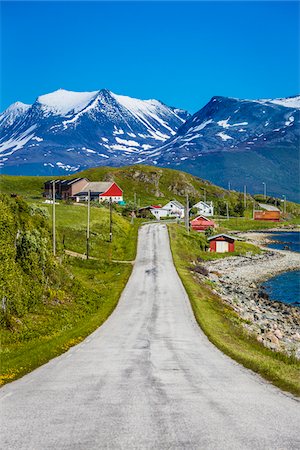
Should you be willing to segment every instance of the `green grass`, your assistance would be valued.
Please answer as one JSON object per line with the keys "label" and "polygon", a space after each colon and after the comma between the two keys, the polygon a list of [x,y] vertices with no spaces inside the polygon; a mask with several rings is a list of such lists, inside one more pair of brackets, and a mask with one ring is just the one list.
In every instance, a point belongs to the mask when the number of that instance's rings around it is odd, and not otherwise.
{"label": "green grass", "polygon": [[258,373],[278,387],[300,397],[300,362],[283,354],[274,352],[266,348],[253,337],[246,333],[242,325],[244,321],[228,306],[221,301],[220,297],[214,294],[207,285],[196,280],[189,269],[191,262],[203,254],[199,244],[199,238],[193,235],[188,236],[183,228],[176,225],[169,225],[169,232],[173,257],[176,268],[188,294],[197,322],[212,343],[229,356],[246,367]]}
{"label": "green grass", "polygon": [[[64,257],[62,268],[68,271],[74,279],[74,283],[71,287],[69,295],[62,291],[60,296],[58,291],[45,302],[38,304],[35,309],[20,317],[12,318],[13,328],[8,329],[4,327],[0,328],[1,345],[1,372],[0,385],[19,377],[48,361],[82,340],[104,322],[114,309],[131,273],[132,265],[112,262],[116,260],[125,261],[135,260],[137,236],[139,221],[132,225],[128,220],[116,213],[113,214],[113,242],[109,244],[109,211],[105,208],[92,207],[91,212],[91,253],[97,260],[83,260],[71,257]],[[64,236],[65,248],[80,253],[86,253],[86,222],[87,208],[60,204],[56,209],[58,237],[60,245]]]}
{"label": "green grass", "polygon": [[299,225],[300,221],[298,217],[291,219],[288,221],[276,222],[260,221],[254,220],[250,218],[245,217],[231,218],[229,220],[225,219],[215,219],[218,224],[221,232],[225,230],[240,231],[246,231],[267,230],[271,228],[278,228],[285,227],[289,225]]}
{"label": "green grass", "polygon": [[[109,260],[113,259],[120,260],[130,260],[134,259],[137,229],[140,221],[136,219],[134,225],[115,211],[113,213],[113,239],[111,244],[109,241],[109,209],[105,207],[100,207],[92,206],[90,216],[90,256],[105,260]],[[69,205],[61,203],[56,206],[56,223],[59,241],[67,249],[76,252],[86,254],[87,206]],[[52,225],[52,206],[46,206],[49,211]]]}
{"label": "green grass", "polygon": [[21,319],[23,328],[13,334],[8,330],[2,330],[1,335],[2,346],[1,351],[1,362],[2,376],[0,380],[1,384],[17,378],[29,372],[65,351],[72,346],[78,343],[103,323],[116,307],[118,300],[131,272],[131,265],[109,263],[105,265],[96,261],[83,261],[78,259],[70,258],[68,264],[72,272],[84,287],[85,297],[62,304],[45,305],[39,308],[33,313]]}

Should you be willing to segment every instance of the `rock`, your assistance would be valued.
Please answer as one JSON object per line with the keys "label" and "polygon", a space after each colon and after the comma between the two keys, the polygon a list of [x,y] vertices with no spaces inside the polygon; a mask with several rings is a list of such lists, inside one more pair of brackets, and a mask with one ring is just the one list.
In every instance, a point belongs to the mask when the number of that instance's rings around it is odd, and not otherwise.
{"label": "rock", "polygon": [[265,335],[268,340],[273,344],[277,346],[279,345],[279,339],[271,332],[267,332],[269,333],[265,333],[267,334]]}
{"label": "rock", "polygon": [[283,337],[283,336],[280,330],[278,329],[277,328],[274,332],[274,336],[278,338],[278,339],[282,339]]}

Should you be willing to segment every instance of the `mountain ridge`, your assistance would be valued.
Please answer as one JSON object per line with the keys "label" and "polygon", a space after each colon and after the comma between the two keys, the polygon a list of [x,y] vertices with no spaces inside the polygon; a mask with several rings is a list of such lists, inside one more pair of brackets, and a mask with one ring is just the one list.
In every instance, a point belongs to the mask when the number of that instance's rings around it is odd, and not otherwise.
{"label": "mountain ridge", "polygon": [[[75,172],[90,167],[106,165],[114,167],[132,164],[147,164],[180,169],[227,187],[229,182],[241,191],[245,183],[252,192],[258,191],[268,172],[269,185],[274,185],[272,193],[290,195],[297,191],[297,176],[295,168],[299,161],[299,132],[300,96],[272,99],[251,100],[220,96],[215,96],[192,116],[186,111],[154,99],[142,100],[116,94],[107,89],[88,92],[74,92],[60,89],[49,94],[39,96],[31,106],[17,101],[0,115],[0,168],[9,174],[59,174]],[[289,179],[289,187],[285,186],[285,178]]]}

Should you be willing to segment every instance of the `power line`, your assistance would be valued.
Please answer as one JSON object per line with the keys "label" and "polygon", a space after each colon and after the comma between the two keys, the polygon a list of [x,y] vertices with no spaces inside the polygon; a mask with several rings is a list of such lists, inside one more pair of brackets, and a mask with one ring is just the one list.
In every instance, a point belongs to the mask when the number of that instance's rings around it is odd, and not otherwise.
{"label": "power line", "polygon": [[88,260],[89,258],[89,247],[90,229],[90,198],[91,192],[89,189],[88,194],[88,208],[87,219],[87,228],[86,245],[86,256]]}
{"label": "power line", "polygon": [[55,180],[53,180],[52,185],[52,194],[53,206],[52,210],[53,214],[52,220],[53,234],[53,255],[56,256],[56,227],[55,204]]}

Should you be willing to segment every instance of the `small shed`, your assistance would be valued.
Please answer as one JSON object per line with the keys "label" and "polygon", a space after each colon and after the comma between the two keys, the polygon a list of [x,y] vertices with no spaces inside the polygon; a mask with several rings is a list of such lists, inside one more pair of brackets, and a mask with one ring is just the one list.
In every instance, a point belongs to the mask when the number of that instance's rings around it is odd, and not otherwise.
{"label": "small shed", "polygon": [[226,234],[217,234],[219,235],[212,236],[208,238],[208,239],[210,246],[210,251],[213,252],[223,253],[228,252],[234,252],[235,250],[235,242],[236,238],[233,237]]}
{"label": "small shed", "polygon": [[202,215],[198,216],[190,222],[191,226],[192,229],[196,231],[204,231],[210,227],[215,228],[216,225],[215,222]]}
{"label": "small shed", "polygon": [[254,220],[259,220],[268,221],[279,222],[280,220],[280,213],[281,215],[280,209],[272,205],[259,203],[260,210],[255,210],[254,213]]}

